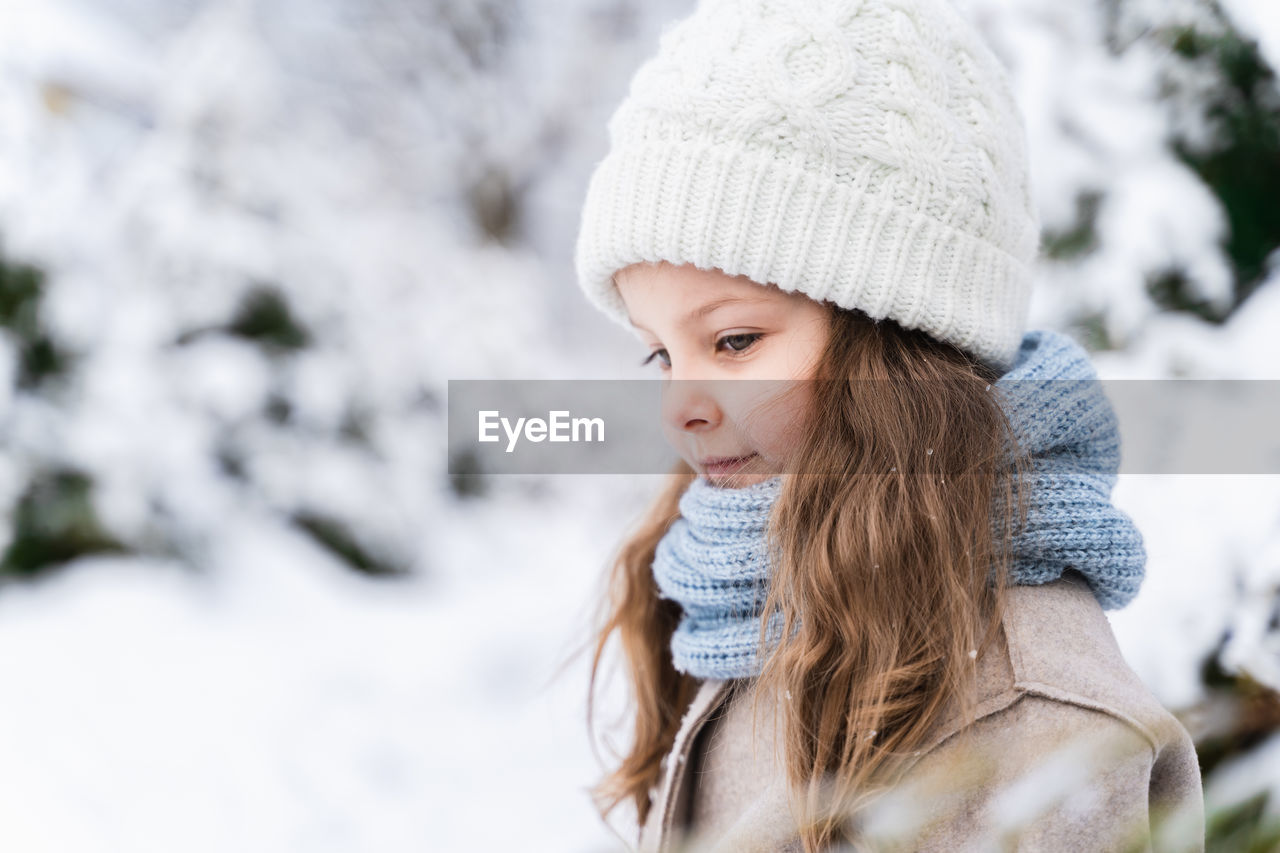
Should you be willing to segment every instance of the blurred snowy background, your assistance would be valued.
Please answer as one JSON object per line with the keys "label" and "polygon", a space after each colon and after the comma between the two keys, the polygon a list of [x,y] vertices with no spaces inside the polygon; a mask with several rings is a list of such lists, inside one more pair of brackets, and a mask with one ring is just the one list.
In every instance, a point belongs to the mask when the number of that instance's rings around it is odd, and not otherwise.
{"label": "blurred snowy background", "polygon": [[[621,851],[585,793],[601,771],[585,731],[585,633],[611,551],[659,482],[655,476],[450,477],[444,452],[447,379],[641,377],[638,345],[588,306],[573,284],[572,249],[585,182],[606,147],[605,122],[666,23],[692,9],[689,0],[0,0],[0,618],[0,849],[19,851]],[[1103,377],[1280,378],[1280,6],[1271,0],[968,1],[970,10],[1013,75],[1028,122],[1045,245],[1032,323],[1069,332],[1094,352]],[[1110,616],[1126,658],[1198,737],[1218,849],[1266,849],[1259,824],[1280,810],[1280,477],[1125,476],[1114,495],[1144,531],[1151,562],[1139,599]]]}

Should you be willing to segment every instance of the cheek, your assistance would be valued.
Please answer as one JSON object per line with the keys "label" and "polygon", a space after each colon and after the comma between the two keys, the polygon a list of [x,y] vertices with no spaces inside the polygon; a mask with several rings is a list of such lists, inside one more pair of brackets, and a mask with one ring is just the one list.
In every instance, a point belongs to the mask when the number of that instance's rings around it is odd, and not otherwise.
{"label": "cheek", "polygon": [[828,333],[824,321],[815,321],[787,341],[786,354],[785,375],[793,377],[805,377],[812,376],[827,342]]}
{"label": "cheek", "polygon": [[750,401],[743,399],[730,415],[751,447],[766,459],[781,466],[799,444],[808,414],[808,405],[811,383],[800,381],[778,381],[766,383],[752,383],[759,386]]}
{"label": "cheek", "polygon": [[767,350],[754,359],[750,369],[753,378],[775,380],[807,378],[813,375],[822,355],[828,337],[824,323],[813,322],[779,335],[767,344]]}

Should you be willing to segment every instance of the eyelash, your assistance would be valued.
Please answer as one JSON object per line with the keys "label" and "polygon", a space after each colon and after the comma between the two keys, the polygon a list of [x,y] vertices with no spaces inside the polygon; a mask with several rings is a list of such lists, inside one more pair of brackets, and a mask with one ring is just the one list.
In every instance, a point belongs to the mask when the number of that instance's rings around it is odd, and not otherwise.
{"label": "eyelash", "polygon": [[[717,342],[717,346],[727,340],[743,338],[751,338],[750,342],[742,349],[730,350],[736,354],[740,354],[750,349],[763,335],[763,333],[738,333],[740,334],[727,335],[721,338]],[[660,348],[655,350],[641,362],[641,367],[646,366],[661,353],[665,352],[665,348]],[[662,363],[661,367],[667,367],[668,365]]]}

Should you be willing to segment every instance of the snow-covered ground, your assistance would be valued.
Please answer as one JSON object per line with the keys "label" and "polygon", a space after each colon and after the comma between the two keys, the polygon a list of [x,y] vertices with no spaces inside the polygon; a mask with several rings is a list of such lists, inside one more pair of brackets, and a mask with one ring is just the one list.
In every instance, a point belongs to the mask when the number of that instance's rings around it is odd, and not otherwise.
{"label": "snow-covered ground", "polygon": [[[88,471],[102,523],[142,555],[87,558],[39,580],[0,588],[0,848],[27,851],[619,850],[623,843],[597,819],[585,791],[601,772],[585,732],[585,639],[607,558],[659,478],[614,476],[502,477],[482,499],[457,500],[446,477],[444,410],[447,379],[639,377],[635,344],[587,305],[572,282],[572,246],[585,179],[605,148],[605,120],[663,25],[693,2],[417,0],[0,0],[0,248],[49,272],[43,318],[58,341],[84,355],[64,392],[29,396],[0,381],[0,503],[11,508],[33,473],[57,462]],[[1142,272],[1178,261],[1204,299],[1222,298],[1230,279],[1217,242],[1225,221],[1209,191],[1162,146],[1170,118],[1154,101],[1155,57],[1138,49],[1116,57],[1103,48],[1093,7],[1050,0],[970,0],[968,4],[1011,69],[1028,119],[1037,196],[1047,226],[1067,229],[1081,189],[1104,188],[1099,249],[1080,264],[1044,266],[1033,306],[1033,324],[1061,328],[1069,315],[1097,311],[1120,350],[1098,355],[1104,377],[1274,378],[1279,364],[1280,272],[1222,328],[1160,312],[1142,287]],[[1196,665],[1229,624],[1237,629],[1229,660],[1280,684],[1280,656],[1261,609],[1280,583],[1280,477],[1122,477],[1114,497],[1142,528],[1151,560],[1138,600],[1110,616],[1125,655],[1167,705],[1180,709],[1197,698]],[[175,346],[183,334],[225,322],[255,283],[278,287],[313,344],[279,355],[239,338],[207,333]],[[285,519],[304,509],[338,519],[408,577],[371,581],[351,571]],[[506,245],[484,240],[467,200],[508,183],[521,211]],[[1231,0],[1227,9],[1279,64],[1280,25],[1269,0]],[[1261,758],[1224,781],[1223,798],[1261,776]],[[0,380],[17,371],[15,342],[0,334]],[[292,416],[283,425],[262,413],[272,399],[287,399]],[[229,447],[243,462],[237,478],[215,463]],[[1183,14],[1176,2],[1150,14]]]}

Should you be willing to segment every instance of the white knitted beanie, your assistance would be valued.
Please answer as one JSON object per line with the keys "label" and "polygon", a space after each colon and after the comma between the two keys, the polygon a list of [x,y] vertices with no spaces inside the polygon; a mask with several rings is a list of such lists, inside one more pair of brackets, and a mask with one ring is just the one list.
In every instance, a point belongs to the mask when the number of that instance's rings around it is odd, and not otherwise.
{"label": "white knitted beanie", "polygon": [[1003,369],[1011,364],[1026,324],[1031,264],[1039,247],[1039,222],[1030,194],[1024,126],[1003,67],[952,0],[701,0],[691,15],[665,28],[656,54],[635,72],[628,95],[609,120],[610,149],[591,174],[574,257],[579,282],[591,301],[620,324],[631,327],[612,274],[634,262],[662,260],[739,275],[924,331]]}

